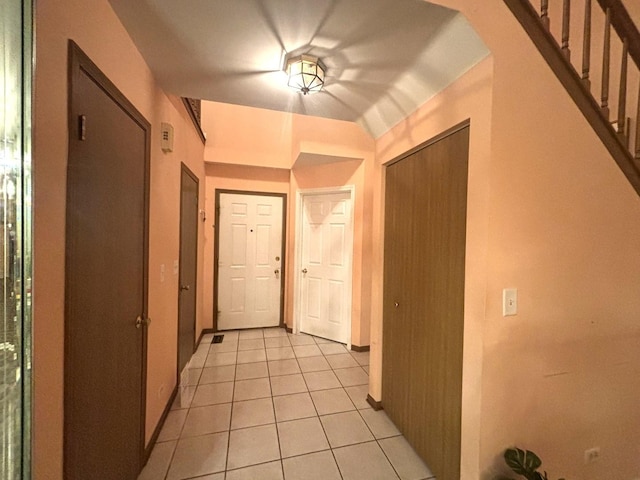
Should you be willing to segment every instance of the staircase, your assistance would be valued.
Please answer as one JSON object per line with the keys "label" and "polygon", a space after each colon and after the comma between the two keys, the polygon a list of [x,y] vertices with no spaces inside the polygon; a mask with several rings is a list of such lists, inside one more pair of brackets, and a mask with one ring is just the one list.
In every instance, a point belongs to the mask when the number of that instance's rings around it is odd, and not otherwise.
{"label": "staircase", "polygon": [[538,10],[530,0],[503,0],[519,21],[551,68],[610,153],[634,189],[640,196],[640,33],[621,0],[577,0],[553,0],[551,8],[549,0],[540,0]]}

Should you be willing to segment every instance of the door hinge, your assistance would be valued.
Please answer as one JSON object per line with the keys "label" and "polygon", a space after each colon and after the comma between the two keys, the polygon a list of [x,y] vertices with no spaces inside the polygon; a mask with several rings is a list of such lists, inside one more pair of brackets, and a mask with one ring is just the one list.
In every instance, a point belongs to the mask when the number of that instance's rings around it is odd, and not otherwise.
{"label": "door hinge", "polygon": [[82,141],[86,140],[86,115],[80,115],[79,118],[79,140]]}
{"label": "door hinge", "polygon": [[139,315],[136,319],[135,323],[135,327],[139,330],[142,326],[146,326],[148,327],[151,322],[150,318],[144,315]]}

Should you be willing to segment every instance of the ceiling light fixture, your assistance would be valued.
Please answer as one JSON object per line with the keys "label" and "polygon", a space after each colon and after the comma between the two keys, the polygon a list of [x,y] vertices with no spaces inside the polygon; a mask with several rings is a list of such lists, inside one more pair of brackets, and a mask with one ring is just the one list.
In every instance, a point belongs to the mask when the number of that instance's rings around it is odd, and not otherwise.
{"label": "ceiling light fixture", "polygon": [[288,86],[301,92],[305,95],[317,92],[321,90],[324,84],[325,72],[325,68],[321,61],[316,57],[308,55],[301,55],[287,59],[286,68],[286,72],[288,76]]}

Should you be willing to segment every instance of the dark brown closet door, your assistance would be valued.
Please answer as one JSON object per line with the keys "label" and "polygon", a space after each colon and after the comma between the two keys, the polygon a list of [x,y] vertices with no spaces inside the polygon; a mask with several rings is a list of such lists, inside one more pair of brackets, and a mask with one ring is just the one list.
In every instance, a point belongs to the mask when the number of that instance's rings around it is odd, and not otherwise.
{"label": "dark brown closet door", "polygon": [[459,480],[460,465],[463,323],[467,181],[469,130],[468,124],[436,139],[423,148],[388,167],[386,173],[383,354],[383,385],[382,401],[385,410],[439,480]]}
{"label": "dark brown closet door", "polygon": [[147,190],[149,125],[79,49],[73,44],[70,49],[71,62],[70,129],[67,187],[65,335],[64,472],[65,480],[135,480],[141,468],[144,434],[144,390],[147,284]]}

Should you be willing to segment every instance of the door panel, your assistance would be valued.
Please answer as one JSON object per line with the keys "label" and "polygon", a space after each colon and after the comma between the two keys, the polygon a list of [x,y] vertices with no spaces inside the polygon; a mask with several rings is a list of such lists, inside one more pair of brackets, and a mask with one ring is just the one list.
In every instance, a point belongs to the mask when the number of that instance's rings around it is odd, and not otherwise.
{"label": "door panel", "polygon": [[382,400],[386,412],[440,480],[459,480],[462,390],[462,363],[467,172],[469,129],[467,125],[443,137],[404,159],[388,167],[386,171],[383,360],[383,385]]}
{"label": "door panel", "polygon": [[284,197],[280,195],[218,192],[217,201],[218,208],[217,231],[217,269],[216,286],[217,326],[219,330],[276,326],[281,325],[282,315],[282,291],[284,204]]}
{"label": "door panel", "polygon": [[178,331],[178,373],[182,372],[194,351],[195,343],[196,304],[197,294],[197,253],[198,231],[198,179],[183,163],[181,175],[180,246],[179,277],[179,308]]}
{"label": "door panel", "polygon": [[144,380],[146,328],[135,320],[146,317],[147,301],[147,241],[149,125],[76,46],[71,46],[72,65],[70,112],[70,135],[67,186],[66,249],[64,467],[66,480],[94,478],[97,471],[103,480],[135,479],[140,471],[144,434]]}
{"label": "door panel", "polygon": [[350,343],[351,289],[351,266],[353,235],[353,223],[351,213],[352,204],[350,192],[333,193],[303,196],[303,213],[301,247],[300,245],[302,273],[300,290],[301,306],[301,331],[343,343]]}

